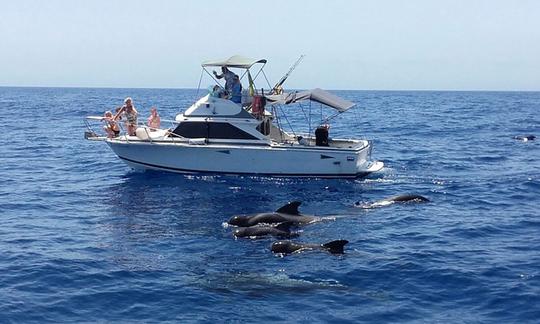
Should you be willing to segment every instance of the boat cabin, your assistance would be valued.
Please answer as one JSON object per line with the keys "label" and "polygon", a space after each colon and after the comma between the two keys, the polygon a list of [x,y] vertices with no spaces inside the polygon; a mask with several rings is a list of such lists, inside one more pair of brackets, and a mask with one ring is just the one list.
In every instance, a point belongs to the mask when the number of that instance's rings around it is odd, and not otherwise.
{"label": "boat cabin", "polygon": [[[216,83],[223,90],[219,82],[206,68],[211,67],[224,67],[242,70],[240,79],[247,79],[248,83],[247,87],[243,89],[242,100],[240,104],[219,96],[213,87],[208,95],[201,98],[183,113],[176,116],[175,120],[178,124],[171,135],[191,139],[204,139],[208,142],[239,141],[259,142],[268,145],[272,143],[285,143],[320,146],[333,146],[329,137],[328,128],[321,125],[315,129],[311,129],[307,134],[289,134],[280,127],[279,117],[275,108],[280,105],[287,105],[304,101],[317,102],[335,109],[340,113],[354,107],[353,103],[320,89],[297,92],[284,93],[279,85],[283,85],[282,80],[274,88],[268,83],[267,94],[261,89],[259,93],[255,84],[257,76],[264,73],[265,59],[252,59],[239,56],[233,56],[225,60],[209,61],[203,62],[202,68]],[[253,78],[251,72],[252,67],[258,63],[262,65]],[[277,123],[273,123],[275,119]]]}

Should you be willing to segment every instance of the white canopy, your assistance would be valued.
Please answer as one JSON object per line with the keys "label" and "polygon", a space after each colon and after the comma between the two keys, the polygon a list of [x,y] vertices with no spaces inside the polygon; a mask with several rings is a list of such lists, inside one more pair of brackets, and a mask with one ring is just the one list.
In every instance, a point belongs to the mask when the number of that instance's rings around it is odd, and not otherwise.
{"label": "white canopy", "polygon": [[309,100],[317,102],[326,105],[335,109],[341,112],[346,111],[356,105],[354,103],[339,97],[333,94],[319,88],[299,92],[285,93],[278,95],[267,95],[265,96],[270,104],[290,104],[295,103],[300,101]]}
{"label": "white canopy", "polygon": [[265,63],[268,61],[265,59],[255,59],[244,57],[239,55],[235,55],[225,60],[214,60],[206,61],[202,63],[202,67],[213,66],[223,66],[235,68],[241,68],[248,69],[253,65],[257,63]]}

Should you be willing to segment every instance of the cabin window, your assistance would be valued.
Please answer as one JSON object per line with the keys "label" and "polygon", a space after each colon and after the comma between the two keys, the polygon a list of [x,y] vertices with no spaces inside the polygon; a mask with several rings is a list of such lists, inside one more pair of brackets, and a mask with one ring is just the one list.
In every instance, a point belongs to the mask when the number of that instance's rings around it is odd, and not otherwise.
{"label": "cabin window", "polygon": [[256,139],[258,138],[228,123],[204,122],[181,122],[176,128],[173,133],[186,138],[203,138],[226,139]]}

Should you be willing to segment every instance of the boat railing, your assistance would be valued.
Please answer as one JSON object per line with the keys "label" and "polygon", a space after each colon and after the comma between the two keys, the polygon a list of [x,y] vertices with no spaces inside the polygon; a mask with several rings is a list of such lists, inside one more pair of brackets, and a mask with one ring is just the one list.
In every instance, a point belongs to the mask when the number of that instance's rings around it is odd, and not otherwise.
{"label": "boat railing", "polygon": [[182,136],[173,132],[179,123],[178,121],[174,120],[163,120],[162,118],[162,122],[168,123],[170,126],[168,129],[167,139],[168,138],[173,142],[171,143],[176,144],[179,139],[184,139],[186,138]]}
{"label": "boat railing", "polygon": [[[87,116],[84,121],[86,128],[84,135],[85,139],[92,140],[101,140],[112,139],[107,133],[104,129],[105,122],[105,118],[102,116]],[[117,138],[123,135],[127,135],[124,136],[126,141],[129,142],[129,137],[126,130],[125,131],[124,123],[117,121],[116,123],[120,129],[119,136],[112,138]]]}
{"label": "boat railing", "polygon": [[[122,136],[122,139],[129,143],[130,139],[130,135],[128,135],[125,124],[121,121],[116,122],[120,130],[119,135],[113,138],[109,137],[105,130],[104,131],[105,118],[101,116],[88,116],[83,120],[86,127],[84,134],[85,139],[92,140],[98,140],[117,139]],[[138,123],[136,129],[138,132],[142,132],[142,136],[136,136],[141,140],[147,140],[154,143],[155,139],[152,132],[162,130],[167,130],[166,135],[173,143],[183,137],[172,132],[178,122],[171,120],[162,120],[162,123],[170,124],[170,128],[152,128],[144,124]]]}
{"label": "boat railing", "polygon": [[86,127],[84,134],[85,139],[92,140],[105,140],[107,137],[107,135],[103,128],[103,126],[100,126],[98,130],[92,121],[97,123],[99,122],[98,126],[99,125],[103,125],[103,123],[104,117],[100,116],[88,116],[84,118],[84,123]]}
{"label": "boat railing", "polygon": [[[296,145],[312,147],[318,147],[316,137],[307,133],[295,133],[296,137],[288,134],[290,136],[282,139],[273,139],[273,142],[277,144],[288,145]],[[348,139],[338,138],[329,138],[327,147],[331,148],[352,149],[356,150],[371,146],[371,142],[367,140]]]}

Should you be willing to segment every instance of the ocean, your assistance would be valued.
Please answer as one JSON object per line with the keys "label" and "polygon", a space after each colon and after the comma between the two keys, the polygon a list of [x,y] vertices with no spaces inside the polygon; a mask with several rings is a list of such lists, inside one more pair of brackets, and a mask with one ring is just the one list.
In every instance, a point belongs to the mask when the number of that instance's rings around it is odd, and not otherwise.
{"label": "ocean", "polygon": [[[540,92],[335,91],[358,106],[332,120],[331,136],[368,138],[374,141],[372,158],[386,163],[382,172],[360,180],[298,179],[238,176],[186,175],[156,172],[133,172],[103,143],[86,141],[83,137],[86,115],[99,115],[122,104],[124,97],[131,96],[142,117],[148,115],[150,107],[156,105],[163,119],[172,119],[196,99],[196,90],[167,89],[25,88],[0,87],[0,127],[5,130],[0,139],[0,322],[188,322],[332,322],[336,323],[383,322],[474,323],[478,322],[537,323],[540,319],[540,140],[525,142],[512,138],[517,135],[540,134]],[[279,257],[269,251],[273,239],[235,239],[223,223],[233,215],[272,211],[293,200],[301,201],[301,213],[339,218],[303,227],[297,241],[321,244],[336,239],[348,239],[343,256],[314,251]],[[421,194],[431,200],[427,203],[396,204],[372,209],[355,208],[355,203],[365,204],[403,193]],[[299,123],[301,112],[292,110],[291,124]]]}

